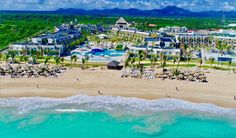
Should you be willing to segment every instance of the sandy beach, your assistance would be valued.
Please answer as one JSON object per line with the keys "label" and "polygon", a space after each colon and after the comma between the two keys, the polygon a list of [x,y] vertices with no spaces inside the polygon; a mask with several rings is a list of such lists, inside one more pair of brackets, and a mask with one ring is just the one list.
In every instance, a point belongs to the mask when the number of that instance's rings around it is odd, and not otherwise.
{"label": "sandy beach", "polygon": [[[121,78],[121,71],[107,70],[94,69],[82,70],[77,68],[73,68],[66,71],[63,75],[58,78],[19,78],[15,79],[11,78],[0,78],[0,98],[13,97],[28,97],[32,96],[53,97],[57,98],[70,96],[78,94],[94,95],[98,95],[98,90],[104,95],[108,95],[130,97],[135,97],[148,99],[167,98],[165,97],[176,98],[181,99],[193,102],[202,103],[212,103],[219,106],[226,107],[231,107],[236,108],[236,100],[233,99],[236,94],[236,74],[233,74],[233,72],[221,71],[216,71],[212,70],[211,73],[206,73],[208,83],[192,82],[184,82],[176,80],[164,80],[158,79],[150,80],[130,78]],[[178,87],[179,91],[176,91],[176,87]]]}

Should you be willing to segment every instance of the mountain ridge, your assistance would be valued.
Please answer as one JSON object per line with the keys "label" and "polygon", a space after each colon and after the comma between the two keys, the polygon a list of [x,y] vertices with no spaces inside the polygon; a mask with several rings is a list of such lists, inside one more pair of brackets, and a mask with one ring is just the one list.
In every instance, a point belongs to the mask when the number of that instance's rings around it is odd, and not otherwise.
{"label": "mountain ridge", "polygon": [[46,13],[53,14],[66,14],[85,15],[105,16],[134,16],[153,17],[213,17],[220,18],[224,16],[230,18],[236,18],[236,11],[204,11],[196,12],[188,10],[174,6],[168,6],[162,9],[142,10],[133,8],[129,9],[121,9],[117,8],[109,9],[94,9],[90,10],[80,9],[71,8],[65,9],[61,8],[57,10],[53,11],[0,11],[0,13],[4,13],[5,12],[10,13],[8,12],[19,13],[43,13],[48,14]]}

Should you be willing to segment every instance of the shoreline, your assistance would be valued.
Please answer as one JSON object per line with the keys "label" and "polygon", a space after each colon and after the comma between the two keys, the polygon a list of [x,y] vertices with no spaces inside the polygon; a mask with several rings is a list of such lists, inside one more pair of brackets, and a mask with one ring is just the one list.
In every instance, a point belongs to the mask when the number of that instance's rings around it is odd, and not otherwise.
{"label": "shoreline", "polygon": [[[192,82],[184,82],[176,80],[164,80],[158,79],[151,80],[128,78],[121,78],[121,71],[107,70],[94,69],[82,70],[77,68],[73,68],[67,70],[63,75],[56,78],[19,78],[15,79],[11,78],[0,78],[0,98],[21,97],[39,97],[62,98],[69,97],[75,95],[79,95],[97,96],[99,90],[104,96],[109,96],[134,97],[144,99],[150,99],[150,100],[162,98],[174,98],[188,101],[196,103],[211,103],[217,106],[231,108],[236,108],[236,101],[234,98],[236,87],[234,83],[236,82],[236,75],[230,72],[218,71],[213,70],[209,73],[206,74],[207,78],[209,81],[208,83]],[[178,86],[179,91],[174,90]],[[39,88],[36,88],[38,84]]]}

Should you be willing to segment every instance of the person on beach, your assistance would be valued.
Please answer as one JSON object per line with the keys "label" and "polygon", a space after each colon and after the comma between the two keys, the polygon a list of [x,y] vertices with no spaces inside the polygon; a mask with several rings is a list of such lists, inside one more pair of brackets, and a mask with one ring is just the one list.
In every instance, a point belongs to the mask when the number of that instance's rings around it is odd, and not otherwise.
{"label": "person on beach", "polygon": [[176,87],[176,91],[179,91],[178,87]]}
{"label": "person on beach", "polygon": [[39,88],[39,87],[38,83],[36,87]]}
{"label": "person on beach", "polygon": [[234,100],[236,100],[236,96],[234,96]]}
{"label": "person on beach", "polygon": [[98,89],[98,94],[101,95],[102,95],[101,91],[99,90]]}

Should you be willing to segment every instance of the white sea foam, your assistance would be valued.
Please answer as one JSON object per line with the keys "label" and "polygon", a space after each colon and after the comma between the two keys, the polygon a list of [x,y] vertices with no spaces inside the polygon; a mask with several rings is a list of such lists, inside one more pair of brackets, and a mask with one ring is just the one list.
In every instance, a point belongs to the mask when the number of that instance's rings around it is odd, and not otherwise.
{"label": "white sea foam", "polygon": [[[193,103],[182,100],[176,99],[166,99],[166,98],[154,100],[148,100],[136,98],[130,98],[110,96],[95,96],[77,95],[72,97],[64,98],[44,98],[40,97],[18,98],[6,98],[0,99],[0,107],[16,107],[18,110],[18,112],[27,112],[33,110],[46,109],[53,108],[58,111],[65,112],[73,112],[77,111],[77,112],[86,110],[87,111],[98,111],[109,112],[114,113],[114,112],[122,114],[123,113],[152,113],[166,111],[176,111],[180,110],[191,111],[197,111],[210,113],[220,115],[222,116],[227,115],[234,116],[232,117],[236,118],[236,109],[230,108],[224,108],[216,106],[212,104],[200,103]],[[69,106],[70,109],[66,110]],[[65,109],[60,107],[65,107]]]}
{"label": "white sea foam", "polygon": [[70,112],[68,113],[77,112],[88,112],[86,110],[82,110],[74,109],[57,109],[54,111],[61,112]]}

